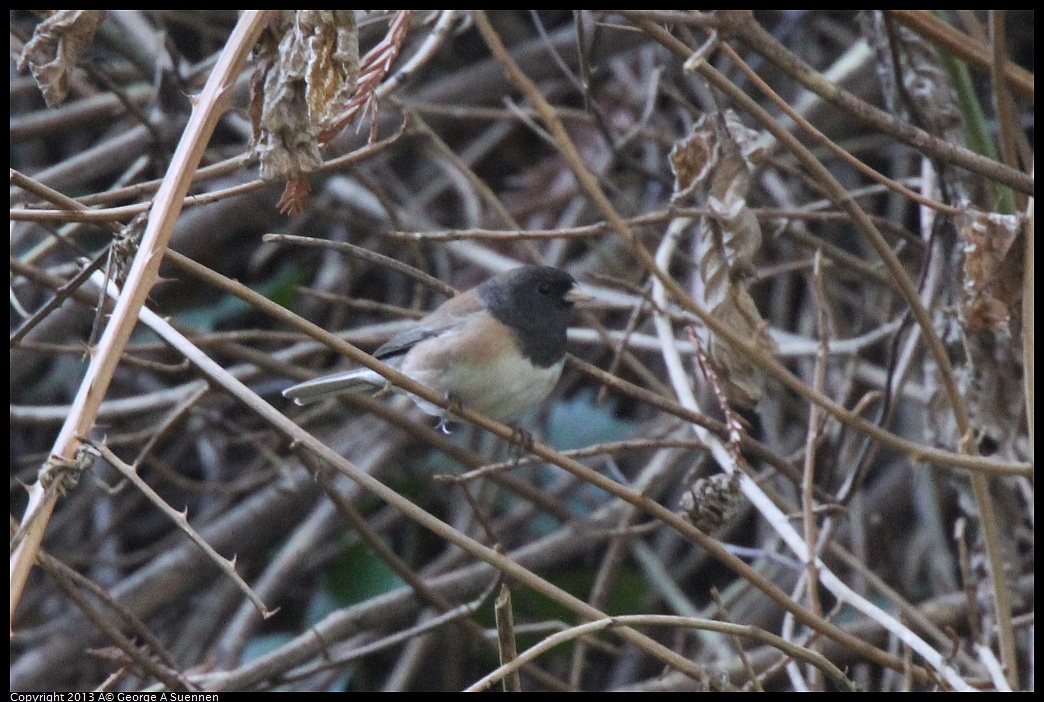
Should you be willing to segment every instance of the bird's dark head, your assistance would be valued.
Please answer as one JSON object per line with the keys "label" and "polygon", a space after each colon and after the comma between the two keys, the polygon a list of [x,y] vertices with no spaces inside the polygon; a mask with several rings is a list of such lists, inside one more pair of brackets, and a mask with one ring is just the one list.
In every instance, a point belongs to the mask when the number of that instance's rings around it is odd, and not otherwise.
{"label": "bird's dark head", "polygon": [[483,302],[497,319],[512,329],[523,352],[536,364],[545,367],[561,360],[565,353],[566,331],[571,321],[575,302],[579,299],[575,290],[576,282],[570,274],[557,268],[533,265],[516,268],[497,275],[479,286],[478,292]]}

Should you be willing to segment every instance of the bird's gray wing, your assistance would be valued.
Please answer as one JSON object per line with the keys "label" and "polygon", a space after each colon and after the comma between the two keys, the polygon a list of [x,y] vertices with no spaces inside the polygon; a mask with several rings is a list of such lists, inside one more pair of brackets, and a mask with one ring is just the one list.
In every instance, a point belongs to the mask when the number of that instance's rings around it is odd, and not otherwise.
{"label": "bird's gray wing", "polygon": [[466,293],[450,299],[412,328],[394,337],[380,347],[373,353],[374,357],[383,360],[406,353],[417,344],[429,339],[441,336],[464,325],[473,314],[482,312],[484,308],[478,296]]}

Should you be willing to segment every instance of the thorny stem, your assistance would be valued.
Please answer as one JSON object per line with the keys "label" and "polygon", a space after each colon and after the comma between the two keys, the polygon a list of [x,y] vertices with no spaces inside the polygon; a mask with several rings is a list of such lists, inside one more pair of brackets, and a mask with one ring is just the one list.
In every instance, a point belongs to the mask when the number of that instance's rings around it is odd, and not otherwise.
{"label": "thorny stem", "polygon": [[[194,101],[192,114],[157,195],[149,222],[120,298],[97,348],[92,350],[91,361],[74,402],[73,409],[55,441],[52,455],[69,458],[75,456],[82,437],[87,436],[93,428],[98,409],[142,307],[158,277],[159,265],[193,175],[217,123],[227,106],[230,97],[228,89],[239,72],[257,37],[267,25],[275,11],[246,11],[240,18],[202,92]],[[22,521],[33,521],[33,528],[11,556],[11,574],[10,613],[12,620],[32,563],[57,500],[57,493],[46,494],[38,482],[30,487],[30,500]]]}

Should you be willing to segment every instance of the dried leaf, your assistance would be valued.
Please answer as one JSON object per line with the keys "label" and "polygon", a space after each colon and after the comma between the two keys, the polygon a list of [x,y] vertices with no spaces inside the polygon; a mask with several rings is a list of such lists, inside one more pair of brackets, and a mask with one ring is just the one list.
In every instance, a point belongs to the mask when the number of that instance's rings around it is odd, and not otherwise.
{"label": "dried leaf", "polygon": [[1002,286],[1006,289],[1010,282],[998,276],[1022,225],[1017,216],[983,212],[964,206],[957,222],[959,236],[963,242],[964,264],[964,294],[961,307],[969,331],[991,330],[996,333],[1007,333],[1010,311],[1005,300],[1000,298],[997,293]]}
{"label": "dried leaf", "polygon": [[1023,222],[1018,216],[983,212],[964,205],[956,223],[964,254],[962,288],[959,293],[961,348],[964,363],[958,365],[957,374],[961,390],[966,398],[969,414],[978,431],[993,441],[998,454],[1006,456],[1025,456],[1028,452],[1018,445],[1019,428],[1024,422],[1024,403],[1012,400],[1021,396],[1023,364],[1019,344],[1013,343],[1021,322],[1018,313],[1025,263],[1023,257],[1024,247],[1018,244]]}
{"label": "dried leaf", "polygon": [[[733,111],[704,115],[694,126],[689,136],[672,148],[671,159],[676,179],[674,201],[704,193],[712,215],[701,222],[697,229],[695,252],[699,274],[704,284],[704,300],[712,314],[743,338],[755,340],[767,350],[774,351],[775,345],[764,332],[765,324],[745,286],[754,268],[753,260],[762,242],[760,223],[747,204],[752,169],[764,156],[758,133],[744,126]],[[727,383],[729,400],[742,406],[754,406],[760,398],[762,383],[761,373],[748,354],[738,352],[722,339],[713,338],[709,345],[711,359]]]}
{"label": "dried leaf", "polygon": [[675,178],[674,199],[678,200],[691,194],[705,183],[712,169],[718,163],[718,142],[716,130],[706,127],[706,114],[693,128],[689,136],[677,142],[670,152],[671,165]]}
{"label": "dried leaf", "polygon": [[55,107],[63,102],[68,95],[70,76],[79,58],[91,43],[96,30],[105,17],[106,10],[52,10],[40,12],[47,16],[35,29],[32,37],[25,46],[18,63],[19,71],[29,68],[41,91],[48,106]]}
{"label": "dried leaf", "polygon": [[306,96],[311,120],[322,128],[326,127],[350,96],[355,92],[359,69],[359,46],[353,11],[339,10],[298,10],[291,51],[295,54],[293,60],[298,67],[303,65],[306,85]]}
{"label": "dried leaf", "polygon": [[358,39],[353,10],[302,10],[284,12],[271,25],[255,51],[260,61],[259,72],[255,77],[251,110],[256,138],[255,149],[261,161],[260,173],[263,180],[294,179],[319,167],[322,163],[318,137],[354,92],[358,75]]}

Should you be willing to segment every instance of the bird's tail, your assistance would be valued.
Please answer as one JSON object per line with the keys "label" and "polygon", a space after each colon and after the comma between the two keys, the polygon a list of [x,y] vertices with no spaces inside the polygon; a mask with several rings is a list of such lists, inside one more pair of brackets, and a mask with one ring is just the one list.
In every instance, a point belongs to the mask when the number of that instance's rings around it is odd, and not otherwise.
{"label": "bird's tail", "polygon": [[286,397],[293,400],[295,404],[302,405],[339,394],[367,391],[384,387],[388,384],[386,379],[370,369],[357,369],[355,370],[324,376],[298,384],[284,390],[282,394]]}

